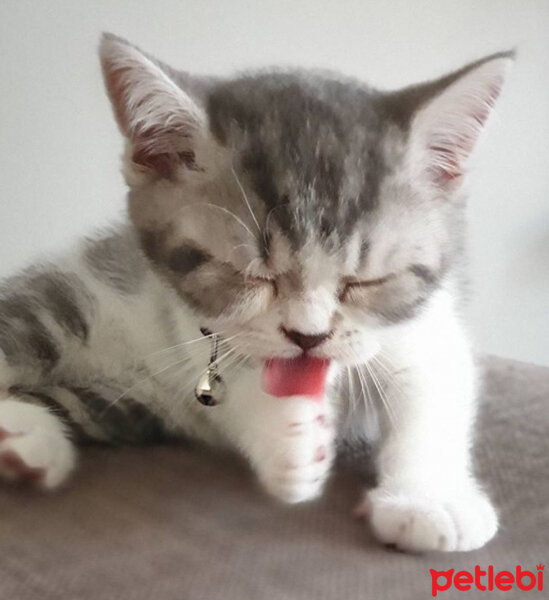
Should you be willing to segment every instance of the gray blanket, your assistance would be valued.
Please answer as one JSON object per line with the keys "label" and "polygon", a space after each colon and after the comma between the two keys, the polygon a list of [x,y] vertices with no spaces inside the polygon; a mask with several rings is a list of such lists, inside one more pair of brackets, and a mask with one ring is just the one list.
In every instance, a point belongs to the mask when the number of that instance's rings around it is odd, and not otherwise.
{"label": "gray blanket", "polygon": [[[486,378],[477,443],[478,469],[501,510],[502,528],[496,539],[483,549],[469,554],[404,555],[377,545],[364,524],[352,518],[351,512],[364,484],[366,459],[357,452],[341,464],[324,497],[315,503],[285,508],[263,495],[246,466],[234,459],[220,458],[201,448],[181,446],[119,449],[91,448],[84,451],[79,472],[66,489],[47,497],[17,489],[0,488],[0,600],[299,600],[410,600],[431,598],[432,581],[429,570],[474,570],[475,565],[515,571],[517,564],[536,573],[536,564],[549,560],[549,369],[493,358],[485,360]],[[453,587],[437,594],[442,599],[549,597],[549,566],[545,592],[528,591],[460,592]]]}

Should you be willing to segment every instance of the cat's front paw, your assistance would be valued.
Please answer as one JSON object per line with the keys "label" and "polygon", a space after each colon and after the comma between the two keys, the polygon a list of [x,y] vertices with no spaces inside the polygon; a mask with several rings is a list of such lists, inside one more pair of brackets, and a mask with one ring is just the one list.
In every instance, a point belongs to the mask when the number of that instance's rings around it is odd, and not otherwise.
{"label": "cat's front paw", "polygon": [[497,515],[490,501],[484,493],[470,485],[466,485],[466,489],[451,498],[446,499],[421,493],[394,492],[378,488],[367,493],[357,512],[361,513],[368,518],[371,528],[378,539],[385,543],[406,551],[469,551],[482,547],[494,536],[498,528],[498,520]]}
{"label": "cat's front paw", "polygon": [[67,438],[60,422],[44,408],[28,404],[15,400],[1,400],[0,405],[0,478],[8,481],[27,482],[44,489],[53,489],[62,483],[75,466],[75,451],[73,445]]}
{"label": "cat's front paw", "polygon": [[320,494],[328,477],[335,454],[334,431],[334,424],[331,416],[321,404],[305,398],[280,399],[284,405],[269,425],[260,443],[262,448],[256,454],[255,465],[259,478],[266,490],[279,499],[289,503],[295,503],[313,499]]}

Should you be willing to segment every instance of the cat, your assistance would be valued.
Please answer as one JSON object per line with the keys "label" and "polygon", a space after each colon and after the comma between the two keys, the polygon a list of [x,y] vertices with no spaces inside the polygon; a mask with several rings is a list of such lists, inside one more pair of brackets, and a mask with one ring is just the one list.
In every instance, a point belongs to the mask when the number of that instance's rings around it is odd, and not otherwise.
{"label": "cat", "polygon": [[122,172],[129,187],[127,222],[79,244],[73,252],[53,262],[37,265],[3,283],[0,299],[0,477],[52,489],[64,483],[76,465],[77,442],[143,443],[188,437],[243,453],[267,491],[285,502],[309,501],[322,493],[340,441],[366,439],[376,446],[377,487],[366,492],[358,508],[379,540],[407,551],[465,551],[481,547],[496,534],[499,519],[490,499],[474,477],[470,455],[477,384],[470,343],[461,318],[466,163],[496,101],[513,58],[512,51],[490,55],[437,80],[385,93],[335,73],[310,70],[266,70],[229,79],[197,76],[174,70],[112,33],[102,35],[100,57],[107,91],[125,143]]}

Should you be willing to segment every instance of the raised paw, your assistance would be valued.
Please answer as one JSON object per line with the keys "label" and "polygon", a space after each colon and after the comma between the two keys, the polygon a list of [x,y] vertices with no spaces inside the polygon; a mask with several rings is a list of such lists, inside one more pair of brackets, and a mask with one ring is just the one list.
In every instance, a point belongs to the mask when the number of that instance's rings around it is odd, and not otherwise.
{"label": "raised paw", "polygon": [[286,502],[295,503],[312,499],[319,495],[328,477],[335,453],[334,448],[334,429],[331,417],[323,406],[308,399],[282,399],[287,404],[270,426],[261,443],[261,451],[256,454],[255,464],[260,479],[266,489],[274,496]]}
{"label": "raised paw", "polygon": [[450,499],[442,499],[419,494],[395,493],[379,488],[368,492],[355,513],[368,519],[373,532],[380,541],[406,551],[469,551],[479,548],[488,542],[497,532],[498,524],[497,514],[486,495],[470,485],[469,489]]}
{"label": "raised paw", "polygon": [[10,481],[31,483],[43,489],[53,489],[64,481],[75,465],[75,453],[73,445],[67,438],[60,422],[44,408],[28,404],[15,400],[2,400],[0,404],[0,478]]}

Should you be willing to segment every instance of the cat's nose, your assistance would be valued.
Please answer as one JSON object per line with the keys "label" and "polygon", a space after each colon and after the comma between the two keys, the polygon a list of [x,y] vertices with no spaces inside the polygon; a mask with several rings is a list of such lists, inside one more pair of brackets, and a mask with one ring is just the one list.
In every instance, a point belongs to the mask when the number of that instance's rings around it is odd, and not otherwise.
{"label": "cat's nose", "polygon": [[306,334],[296,330],[288,330],[282,326],[281,328],[282,333],[291,341],[305,351],[309,350],[319,345],[331,336],[331,332],[327,332],[319,334]]}

